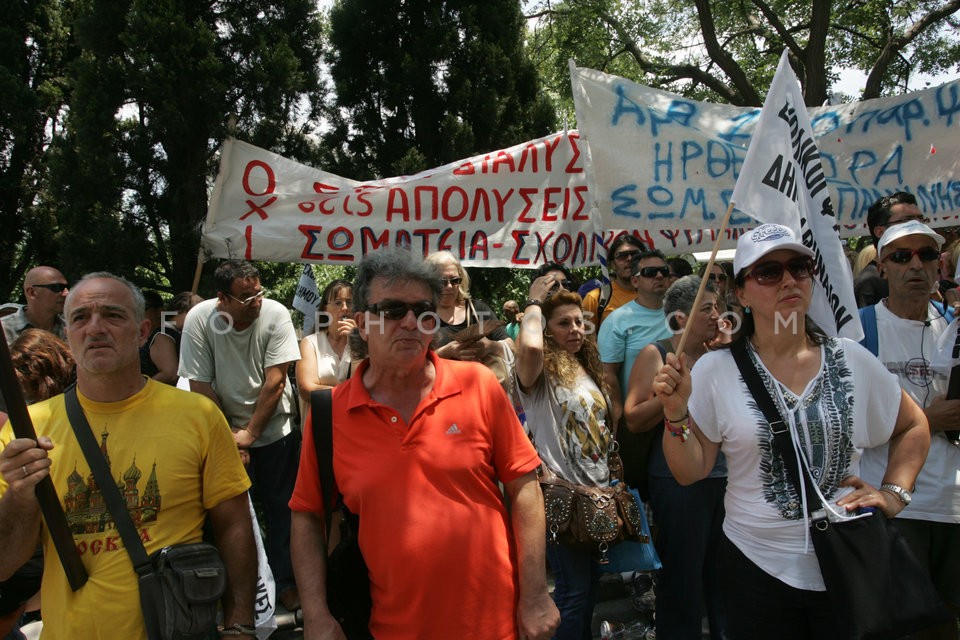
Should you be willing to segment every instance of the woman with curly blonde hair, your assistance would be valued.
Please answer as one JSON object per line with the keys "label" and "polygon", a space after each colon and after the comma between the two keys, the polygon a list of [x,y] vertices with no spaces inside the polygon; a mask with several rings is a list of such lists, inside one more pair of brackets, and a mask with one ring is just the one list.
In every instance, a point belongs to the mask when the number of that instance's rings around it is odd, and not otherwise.
{"label": "woman with curly blonde hair", "polygon": [[[532,281],[517,342],[516,375],[528,429],[544,467],[563,480],[582,485],[606,487],[610,485],[609,453],[614,441],[613,426],[609,418],[607,397],[596,341],[583,317],[580,296],[561,287],[562,272],[552,271]],[[599,567],[590,552],[560,544],[548,544],[547,554],[555,579],[554,599],[561,614],[561,623],[554,638],[558,640],[587,640],[591,638],[591,623],[599,577]]]}

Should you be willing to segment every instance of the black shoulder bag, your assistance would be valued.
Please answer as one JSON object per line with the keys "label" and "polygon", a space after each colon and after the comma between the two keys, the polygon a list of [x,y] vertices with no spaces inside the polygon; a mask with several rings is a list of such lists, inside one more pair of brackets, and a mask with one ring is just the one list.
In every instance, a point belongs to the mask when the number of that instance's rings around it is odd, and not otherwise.
{"label": "black shoulder bag", "polygon": [[77,398],[76,388],[72,387],[64,393],[68,417],[85,457],[139,578],[139,594],[147,633],[149,640],[204,640],[216,632],[216,617],[218,604],[225,591],[227,578],[225,568],[216,547],[204,542],[180,544],[165,547],[148,557],[138,533]]}
{"label": "black shoulder bag", "polygon": [[368,570],[359,547],[359,517],[348,510],[337,490],[333,467],[332,414],[332,390],[326,389],[311,392],[312,433],[314,441],[321,485],[324,510],[324,521],[327,540],[327,601],[330,612],[339,622],[343,631],[349,640],[372,640],[369,628],[371,605],[370,586]]}
{"label": "black shoulder bag", "polygon": [[[943,604],[927,572],[915,558],[906,541],[891,522],[878,510],[871,515],[848,520],[831,521],[825,516],[815,486],[808,472],[800,473],[788,425],[784,420],[749,356],[744,341],[737,341],[731,350],[742,377],[769,425],[775,444],[790,480],[799,493],[802,486],[809,497],[807,503],[811,537],[828,595],[841,625],[844,638],[894,639],[948,622],[953,618]],[[829,636],[837,631],[822,630]]]}

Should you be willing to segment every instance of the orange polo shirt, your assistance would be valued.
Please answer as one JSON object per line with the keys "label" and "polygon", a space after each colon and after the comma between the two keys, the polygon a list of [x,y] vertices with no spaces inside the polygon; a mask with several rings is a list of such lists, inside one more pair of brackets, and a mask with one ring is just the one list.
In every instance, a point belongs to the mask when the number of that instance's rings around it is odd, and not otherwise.
{"label": "orange polo shirt", "polygon": [[[394,410],[374,401],[361,382],[368,362],[364,362],[351,378],[334,389],[334,472],[346,505],[360,517],[360,546],[370,572],[373,607],[370,630],[380,640],[435,638],[499,640],[516,638],[517,583],[516,551],[509,517],[496,481],[508,482],[536,469],[540,462],[509,401],[493,374],[480,364],[441,359],[428,354],[437,370],[433,390],[418,406],[408,426]],[[297,483],[289,506],[296,511],[322,513],[323,505],[311,428],[305,428]]]}

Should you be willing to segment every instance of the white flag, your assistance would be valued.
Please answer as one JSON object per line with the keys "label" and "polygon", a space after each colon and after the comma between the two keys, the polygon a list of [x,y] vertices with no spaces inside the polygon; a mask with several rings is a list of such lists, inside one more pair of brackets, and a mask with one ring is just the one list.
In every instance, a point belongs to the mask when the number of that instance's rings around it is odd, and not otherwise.
{"label": "white flag", "polygon": [[304,314],[303,336],[311,334],[313,330],[317,313],[319,309],[320,295],[318,291],[311,264],[305,264],[303,269],[293,301],[293,307]]}
{"label": "white flag", "polygon": [[941,372],[946,375],[950,375],[953,367],[960,365],[960,316],[957,316],[948,326],[938,339],[937,345],[931,360],[930,367]]}
{"label": "white flag", "polygon": [[762,110],[732,196],[736,208],[762,223],[777,223],[791,228],[804,245],[814,250],[817,273],[809,315],[828,335],[860,340],[863,335],[854,295],[852,273],[841,242],[826,179],[799,83],[784,50]]}

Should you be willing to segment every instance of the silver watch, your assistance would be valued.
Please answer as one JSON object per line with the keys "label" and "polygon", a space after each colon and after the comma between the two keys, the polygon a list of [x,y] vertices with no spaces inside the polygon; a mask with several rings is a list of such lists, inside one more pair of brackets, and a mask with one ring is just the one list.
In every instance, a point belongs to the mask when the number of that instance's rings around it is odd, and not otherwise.
{"label": "silver watch", "polygon": [[892,483],[882,483],[880,489],[880,490],[884,490],[893,494],[906,506],[910,504],[912,500],[911,494],[904,488]]}

